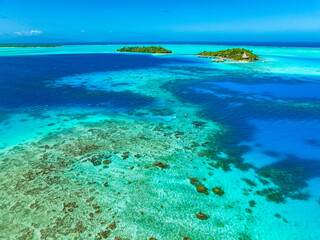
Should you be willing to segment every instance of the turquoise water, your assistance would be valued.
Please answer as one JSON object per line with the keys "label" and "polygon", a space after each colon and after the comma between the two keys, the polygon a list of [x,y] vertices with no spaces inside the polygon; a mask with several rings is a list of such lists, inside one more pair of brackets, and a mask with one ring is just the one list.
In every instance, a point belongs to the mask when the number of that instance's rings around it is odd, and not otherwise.
{"label": "turquoise water", "polygon": [[[248,47],[261,57],[260,61],[252,63],[216,63],[194,56],[199,52],[225,49],[239,46],[207,45],[169,45],[162,45],[173,51],[172,55],[126,54],[115,52],[123,45],[92,45],[64,46],[60,48],[0,48],[0,163],[1,195],[0,239],[151,239],[299,239],[320,239],[320,209],[320,64],[320,48]],[[199,212],[204,213],[209,219],[203,220],[196,217]]]}

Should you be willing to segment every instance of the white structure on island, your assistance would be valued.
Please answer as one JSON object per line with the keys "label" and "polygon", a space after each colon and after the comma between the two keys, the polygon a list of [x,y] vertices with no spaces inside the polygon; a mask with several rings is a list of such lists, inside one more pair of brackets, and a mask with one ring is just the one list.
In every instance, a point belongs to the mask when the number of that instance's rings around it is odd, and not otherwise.
{"label": "white structure on island", "polygon": [[242,57],[242,59],[249,59],[249,58],[248,54],[247,56],[245,52]]}

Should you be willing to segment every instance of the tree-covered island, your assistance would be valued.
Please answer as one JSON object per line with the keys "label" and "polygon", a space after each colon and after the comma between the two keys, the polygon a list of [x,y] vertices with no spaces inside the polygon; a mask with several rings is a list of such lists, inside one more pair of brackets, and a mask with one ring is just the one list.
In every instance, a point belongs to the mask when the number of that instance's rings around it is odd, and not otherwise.
{"label": "tree-covered island", "polygon": [[145,53],[149,53],[164,54],[168,54],[173,52],[171,51],[159,46],[160,47],[155,46],[145,47],[140,47],[136,46],[138,47],[124,47],[120,49],[117,50],[117,52],[130,52]]}
{"label": "tree-covered island", "polygon": [[58,44],[0,44],[0,47],[7,48],[24,48],[41,47],[62,47],[62,45]]}
{"label": "tree-covered island", "polygon": [[252,53],[252,51],[242,48],[243,49],[237,48],[232,48],[234,49],[230,49],[213,52],[209,52],[205,51],[198,54],[197,53],[198,57],[200,57],[217,58],[217,61],[225,61],[225,59],[230,59],[238,61],[255,61],[259,59],[260,58],[256,55]]}

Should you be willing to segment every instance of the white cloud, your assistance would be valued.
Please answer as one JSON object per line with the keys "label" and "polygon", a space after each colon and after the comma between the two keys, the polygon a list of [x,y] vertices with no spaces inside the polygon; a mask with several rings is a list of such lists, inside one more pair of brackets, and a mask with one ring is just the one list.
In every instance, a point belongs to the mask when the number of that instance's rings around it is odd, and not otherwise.
{"label": "white cloud", "polygon": [[24,31],[14,32],[14,34],[22,36],[22,35],[26,36],[37,35],[42,34],[42,31],[38,30],[31,30],[29,31]]}
{"label": "white cloud", "polygon": [[31,35],[35,34],[34,35],[42,34],[42,31],[36,30],[31,30],[30,33]]}

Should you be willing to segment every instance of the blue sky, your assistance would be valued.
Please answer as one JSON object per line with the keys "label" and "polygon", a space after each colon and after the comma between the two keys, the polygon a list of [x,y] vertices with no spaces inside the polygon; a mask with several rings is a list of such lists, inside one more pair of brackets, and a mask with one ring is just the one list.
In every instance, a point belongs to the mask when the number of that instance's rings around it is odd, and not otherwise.
{"label": "blue sky", "polygon": [[0,42],[21,40],[48,41],[52,40],[73,41],[131,42],[140,41],[152,41],[156,42],[177,41],[181,42],[196,41],[306,41],[320,42],[320,0],[314,0],[234,0],[185,0],[181,1],[167,0],[156,1],[152,0],[67,0],[0,0]]}

